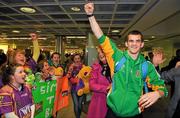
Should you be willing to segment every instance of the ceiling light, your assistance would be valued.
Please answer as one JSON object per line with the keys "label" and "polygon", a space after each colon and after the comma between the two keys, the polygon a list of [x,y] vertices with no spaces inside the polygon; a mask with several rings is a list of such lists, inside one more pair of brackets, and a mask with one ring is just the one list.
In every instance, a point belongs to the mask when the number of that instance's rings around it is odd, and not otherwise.
{"label": "ceiling light", "polygon": [[[12,38],[7,38],[5,39],[14,40],[31,40],[31,38],[27,37],[18,37],[20,38],[16,37],[10,37]],[[46,37],[42,37],[37,39],[43,40],[47,40],[47,38]]]}
{"label": "ceiling light", "polygon": [[19,9],[23,12],[28,13],[35,13],[37,11],[35,9],[28,7],[22,7]]}
{"label": "ceiling light", "polygon": [[144,42],[148,42],[150,40],[144,40]]}
{"label": "ceiling light", "polygon": [[35,32],[39,33],[42,31],[38,30]]}
{"label": "ceiling light", "polygon": [[75,12],[79,12],[80,10],[80,8],[78,7],[71,7],[71,10]]}
{"label": "ceiling light", "polygon": [[151,36],[151,38],[155,38],[155,36]]}
{"label": "ceiling light", "polygon": [[112,30],[112,33],[119,33],[119,30]]}
{"label": "ceiling light", "polygon": [[37,39],[47,40],[47,38],[45,38],[41,37],[43,38],[39,38]]}
{"label": "ceiling light", "polygon": [[71,38],[72,39],[76,38],[81,39],[82,38],[86,38],[86,36],[66,36],[66,38]]}
{"label": "ceiling light", "polygon": [[14,33],[20,33],[20,31],[16,30],[11,31]]}

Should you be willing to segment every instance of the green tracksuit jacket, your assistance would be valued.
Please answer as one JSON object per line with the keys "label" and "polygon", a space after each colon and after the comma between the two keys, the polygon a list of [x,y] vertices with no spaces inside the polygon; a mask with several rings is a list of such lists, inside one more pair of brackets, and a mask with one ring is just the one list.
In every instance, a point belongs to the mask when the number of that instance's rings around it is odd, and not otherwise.
{"label": "green tracksuit jacket", "polygon": [[[138,105],[138,101],[143,92],[143,88],[142,69],[142,64],[145,60],[146,61],[144,57],[140,54],[139,54],[137,59],[135,60],[130,57],[127,52],[127,51],[122,52],[124,51],[119,50],[116,46],[108,37],[103,35],[99,38],[99,42],[106,56],[111,71],[111,75],[113,79],[113,91],[110,91],[109,95],[107,97],[107,103],[108,105],[117,116],[124,117],[129,117],[134,116],[140,113]],[[148,69],[147,76],[149,85],[151,85],[152,86],[154,90],[160,90],[164,91],[165,95],[167,95],[167,89],[165,88],[164,81],[160,80],[160,76],[155,69],[155,68],[152,63],[148,62]],[[124,56],[126,57],[126,61],[119,71],[118,70],[115,74],[114,71],[116,62],[117,62]]]}

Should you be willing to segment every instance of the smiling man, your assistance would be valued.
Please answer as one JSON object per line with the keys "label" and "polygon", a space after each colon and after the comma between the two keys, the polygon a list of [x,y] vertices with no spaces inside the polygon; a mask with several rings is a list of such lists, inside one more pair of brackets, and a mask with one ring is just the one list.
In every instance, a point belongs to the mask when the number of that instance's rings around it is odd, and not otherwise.
{"label": "smiling man", "polygon": [[[164,84],[164,81],[159,79],[160,77],[158,73],[156,71],[152,63],[146,61],[144,57],[140,54],[141,47],[142,49],[144,45],[143,36],[140,32],[136,30],[129,32],[126,38],[125,45],[127,48],[127,50],[123,52],[117,48],[116,44],[111,41],[110,38],[104,35],[96,20],[94,14],[93,16],[94,8],[94,4],[92,2],[85,4],[84,8],[89,20],[91,28],[94,34],[97,38],[104,52],[110,67],[111,75],[113,79],[112,80],[112,88],[107,97],[107,104],[109,108],[106,115],[107,118],[117,118],[127,117],[136,118],[140,118],[142,117],[141,113],[144,109],[149,107],[153,104],[161,97],[168,94]],[[143,94],[143,86],[144,86],[143,82],[145,81],[142,79],[148,77],[148,85],[152,86],[154,91]],[[147,72],[145,77],[143,75],[144,66],[142,65],[146,62],[147,66]],[[120,62],[121,63],[121,67],[117,69],[117,64],[118,66]],[[124,58],[124,62],[120,61]]]}

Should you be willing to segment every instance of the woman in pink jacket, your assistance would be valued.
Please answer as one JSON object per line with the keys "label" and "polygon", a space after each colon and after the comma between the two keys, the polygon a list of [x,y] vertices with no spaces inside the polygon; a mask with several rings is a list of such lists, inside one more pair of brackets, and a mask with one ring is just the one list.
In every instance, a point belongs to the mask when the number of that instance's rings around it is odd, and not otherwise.
{"label": "woman in pink jacket", "polygon": [[93,92],[90,104],[88,110],[88,118],[105,118],[107,110],[106,99],[107,93],[110,87],[111,83],[110,69],[108,65],[104,54],[101,50],[101,48],[98,48],[98,58],[99,60],[95,62],[92,66],[92,68],[91,77],[89,82],[90,86],[90,90]]}

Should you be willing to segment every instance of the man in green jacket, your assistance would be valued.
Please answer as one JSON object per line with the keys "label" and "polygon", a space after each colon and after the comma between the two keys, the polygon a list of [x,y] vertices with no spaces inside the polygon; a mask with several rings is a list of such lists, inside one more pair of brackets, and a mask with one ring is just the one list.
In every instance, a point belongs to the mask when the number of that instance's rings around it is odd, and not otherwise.
{"label": "man in green jacket", "polygon": [[[140,53],[141,47],[142,49],[144,45],[143,36],[140,31],[132,31],[128,34],[126,39],[125,44],[127,48],[127,51],[122,52],[124,51],[119,50],[116,46],[108,37],[104,35],[96,20],[94,14],[93,16],[94,9],[94,5],[92,2],[85,4],[84,8],[89,20],[91,28],[94,34],[97,38],[104,52],[111,70],[111,75],[113,79],[113,90],[109,92],[108,96],[107,97],[107,104],[109,108],[106,117],[108,118],[125,117],[138,118],[142,117],[141,113],[144,109],[149,107],[153,104],[160,98],[165,95],[167,95],[167,89],[165,88],[164,81],[159,79],[160,77],[158,73],[156,71],[152,63],[148,62],[147,82],[149,86],[151,86],[154,91],[143,94],[142,64],[146,61],[145,59]],[[127,59],[123,65],[120,69],[115,72],[116,65],[119,60],[124,57]]]}

